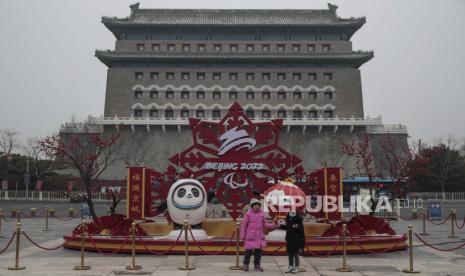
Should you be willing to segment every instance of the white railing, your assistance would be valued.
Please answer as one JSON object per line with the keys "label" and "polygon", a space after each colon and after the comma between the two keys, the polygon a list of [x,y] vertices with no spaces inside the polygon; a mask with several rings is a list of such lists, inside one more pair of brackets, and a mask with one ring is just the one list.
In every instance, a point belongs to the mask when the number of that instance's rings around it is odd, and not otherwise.
{"label": "white railing", "polygon": [[[89,122],[98,125],[117,125],[121,124],[126,125],[188,125],[189,122],[187,117],[182,117],[178,116],[173,118],[163,116],[159,117],[120,117],[116,116],[114,117],[92,118]],[[325,118],[321,117],[317,118],[312,118],[304,117],[302,118],[282,118],[285,125],[332,125],[330,126],[339,125],[349,125],[347,126],[356,125],[375,125],[382,126],[382,120],[380,117],[374,118],[341,118],[337,117],[331,118]],[[276,117],[270,117],[266,118],[262,117],[251,118],[252,121],[257,122],[270,121],[268,120],[277,119]],[[205,118],[201,118],[207,121],[218,121],[222,118],[216,118],[209,117]]]}
{"label": "white railing", "polygon": [[407,127],[404,125],[399,124],[395,125],[387,125],[369,126],[368,128],[368,132],[371,133],[402,133],[407,134]]}
{"label": "white railing", "polygon": [[410,193],[408,196],[409,199],[413,199],[432,200],[442,200],[461,201],[465,201],[465,192],[448,192],[444,193],[436,192],[416,192],[414,193]]}
{"label": "white railing", "polygon": [[[25,190],[0,190],[0,200],[21,200],[44,201],[70,201],[70,199],[64,192],[52,191],[37,191],[35,190],[26,192]],[[91,195],[94,202],[106,202],[112,200],[107,193],[96,192]],[[71,192],[70,195],[75,198],[83,198],[84,192]]]}

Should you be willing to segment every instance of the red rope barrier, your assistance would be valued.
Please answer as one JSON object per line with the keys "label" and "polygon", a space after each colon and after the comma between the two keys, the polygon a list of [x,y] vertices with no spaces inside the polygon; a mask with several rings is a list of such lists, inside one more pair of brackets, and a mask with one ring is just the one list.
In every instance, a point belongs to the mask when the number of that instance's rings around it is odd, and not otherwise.
{"label": "red rope barrier", "polygon": [[439,251],[446,252],[450,252],[461,248],[465,246],[465,242],[456,247],[449,249],[443,249],[436,247],[433,245],[428,243],[424,240],[416,233],[414,233],[417,238],[418,239],[425,245]]}
{"label": "red rope barrier", "polygon": [[150,254],[157,255],[164,255],[172,250],[177,244],[180,239],[181,236],[184,231],[184,229],[181,230],[177,238],[174,243],[170,248],[166,250],[161,252],[157,252],[152,250],[147,247],[147,245],[140,234],[137,228],[136,228],[139,241],[141,241],[144,247]]}
{"label": "red rope barrier", "polygon": [[336,242],[334,246],[329,253],[328,253],[324,255],[318,255],[311,250],[310,250],[309,246],[305,246],[305,248],[312,256],[320,258],[326,258],[333,254],[338,246],[339,246],[342,240],[342,238],[340,235],[339,238],[337,242]]}
{"label": "red rope barrier", "polygon": [[189,227],[189,232],[196,246],[204,253],[208,255],[217,255],[224,252],[226,249],[231,243],[237,230],[236,229],[234,230],[228,243],[220,250],[216,252],[211,252],[205,251],[199,244],[198,246],[198,242],[195,238],[193,234],[191,229]]}
{"label": "red rope barrier", "polygon": [[[41,249],[48,250],[53,251],[51,250],[56,250],[65,246],[71,240],[66,241],[60,245],[55,247],[51,248],[44,247],[33,241],[31,237],[25,232],[23,230],[23,233],[26,238],[30,242],[35,246]],[[74,236],[74,234],[72,238],[76,237]]]}
{"label": "red rope barrier", "polygon": [[15,220],[15,218],[7,219],[4,217],[6,216],[0,215],[0,218],[4,220],[6,222],[11,222]]}
{"label": "red rope barrier", "polygon": [[361,249],[369,253],[370,254],[374,254],[385,253],[390,251],[396,247],[402,242],[403,242],[407,235],[406,232],[399,240],[399,241],[395,243],[392,247],[384,249],[378,250],[374,250],[368,249],[363,246],[355,239],[353,238],[356,237],[349,234],[350,239]]}
{"label": "red rope barrier", "polygon": [[5,248],[1,250],[0,249],[0,254],[4,253],[10,246],[13,240],[16,235],[16,231],[14,232],[13,232],[12,236],[8,242]]}
{"label": "red rope barrier", "polygon": [[128,242],[130,240],[128,235],[125,240],[121,245],[119,248],[114,251],[110,252],[105,252],[100,249],[95,243],[90,232],[89,232],[87,228],[87,232],[89,239],[89,240],[94,248],[95,248],[97,252],[103,255],[108,256],[112,256],[116,254],[117,253],[119,253]]}
{"label": "red rope barrier", "polygon": [[428,218],[426,218],[427,221],[434,225],[441,225],[445,223],[451,218],[451,214],[449,214],[449,216],[443,221],[439,223],[437,223],[432,220]]}
{"label": "red rope barrier", "polygon": [[462,222],[462,226],[458,226],[457,220],[455,218],[455,224],[458,229],[461,229],[465,227],[465,216]]}

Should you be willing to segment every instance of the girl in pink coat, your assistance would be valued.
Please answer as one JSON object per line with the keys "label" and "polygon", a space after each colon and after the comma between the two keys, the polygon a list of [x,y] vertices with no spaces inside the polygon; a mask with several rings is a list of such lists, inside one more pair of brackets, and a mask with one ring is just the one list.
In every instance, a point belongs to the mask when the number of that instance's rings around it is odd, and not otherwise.
{"label": "girl in pink coat", "polygon": [[264,272],[260,265],[261,256],[262,248],[266,247],[266,243],[264,231],[264,228],[274,228],[274,224],[267,223],[263,212],[261,210],[261,204],[259,200],[255,198],[253,198],[250,203],[250,209],[245,215],[242,221],[240,231],[240,238],[244,241],[245,253],[243,263],[243,270],[248,271],[251,256],[254,255],[254,263],[255,271]]}

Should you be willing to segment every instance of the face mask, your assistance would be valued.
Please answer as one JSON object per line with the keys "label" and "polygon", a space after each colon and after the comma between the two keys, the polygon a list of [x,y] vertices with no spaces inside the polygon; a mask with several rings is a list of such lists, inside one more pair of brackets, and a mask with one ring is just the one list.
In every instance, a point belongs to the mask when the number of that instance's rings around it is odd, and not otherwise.
{"label": "face mask", "polygon": [[289,215],[292,217],[296,216],[296,213],[294,212],[289,212]]}

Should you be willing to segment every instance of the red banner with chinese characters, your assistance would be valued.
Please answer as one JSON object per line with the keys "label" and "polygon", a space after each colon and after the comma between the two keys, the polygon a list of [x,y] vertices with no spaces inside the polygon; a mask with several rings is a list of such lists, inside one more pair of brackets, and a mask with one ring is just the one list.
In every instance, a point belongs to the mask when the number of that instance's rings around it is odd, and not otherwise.
{"label": "red banner with chinese characters", "polygon": [[152,197],[152,183],[154,182],[155,172],[154,170],[145,168],[144,172],[145,178],[144,176],[145,181],[144,190],[144,205],[145,203],[144,210],[144,215],[149,217],[154,216],[152,209],[153,202]]}
{"label": "red banner with chinese characters", "polygon": [[[321,196],[325,195],[324,194],[325,170],[324,169],[320,169],[309,174],[310,182],[312,183],[312,187],[314,184],[317,192],[317,195]],[[318,212],[312,212],[311,215],[317,218],[324,219],[325,219],[325,214],[322,210]],[[312,201],[316,201],[311,203],[313,204],[311,205],[316,205],[316,202],[317,198],[312,197]]]}
{"label": "red banner with chinese characters", "polygon": [[[339,210],[339,204],[341,207],[343,202],[339,203],[340,196],[342,195],[342,168],[324,168],[325,182],[324,180],[323,191],[324,193],[321,195],[326,195],[328,199],[327,201],[323,200],[323,204],[329,202],[327,211],[323,210],[325,219],[330,221],[335,220],[342,220],[342,210]],[[333,206],[336,206],[335,210],[331,210]],[[335,201],[331,200],[335,198]]]}
{"label": "red banner with chinese characters", "polygon": [[144,196],[145,184],[145,168],[141,167],[128,167],[127,192],[127,218],[139,220],[144,219],[145,215],[144,213],[145,209],[145,200]]}

